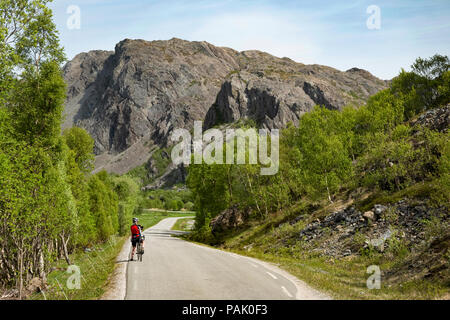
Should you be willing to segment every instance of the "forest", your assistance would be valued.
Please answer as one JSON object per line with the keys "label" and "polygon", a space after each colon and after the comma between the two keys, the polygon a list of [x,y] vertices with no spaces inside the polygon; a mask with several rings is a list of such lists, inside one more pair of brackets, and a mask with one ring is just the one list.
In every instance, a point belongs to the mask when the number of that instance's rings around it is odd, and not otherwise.
{"label": "forest", "polygon": [[138,206],[138,183],[130,177],[111,176],[105,171],[92,175],[94,156],[93,151],[94,141],[85,130],[75,127],[61,132],[62,115],[66,93],[66,85],[62,76],[61,66],[65,59],[63,48],[59,44],[58,33],[52,19],[52,11],[46,7],[47,1],[17,1],[1,0],[0,7],[6,14],[1,16],[0,39],[0,260],[0,286],[16,286],[21,294],[26,283],[35,276],[45,279],[55,260],[65,259],[70,266],[70,254],[78,249],[108,240],[110,236],[117,234],[127,234],[132,216]]}

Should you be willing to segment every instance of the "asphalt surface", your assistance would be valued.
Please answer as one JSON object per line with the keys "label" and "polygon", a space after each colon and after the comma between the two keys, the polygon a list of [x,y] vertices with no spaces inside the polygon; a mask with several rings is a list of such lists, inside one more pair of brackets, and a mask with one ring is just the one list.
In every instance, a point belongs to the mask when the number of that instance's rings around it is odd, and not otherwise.
{"label": "asphalt surface", "polygon": [[137,300],[279,300],[302,299],[328,299],[327,296],[313,289],[286,272],[270,264],[254,259],[184,241],[173,236],[182,233],[170,230],[178,218],[167,218],[144,232],[146,237],[145,250],[142,262],[134,261],[128,262],[127,271],[126,299]]}

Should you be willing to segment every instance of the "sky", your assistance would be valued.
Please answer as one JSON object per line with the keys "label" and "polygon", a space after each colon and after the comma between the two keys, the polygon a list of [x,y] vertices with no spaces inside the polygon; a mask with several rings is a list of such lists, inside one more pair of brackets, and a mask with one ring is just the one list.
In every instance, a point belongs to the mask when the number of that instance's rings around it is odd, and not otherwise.
{"label": "sky", "polygon": [[70,60],[80,52],[92,50],[114,50],[115,44],[124,39],[168,40],[174,37],[192,41],[206,41],[218,46],[230,47],[236,50],[261,50],[279,57],[288,57],[300,63],[327,65],[344,71],[354,67],[365,69],[381,79],[392,79],[403,68],[407,70],[417,57],[427,58],[437,53],[450,56],[450,0],[363,0],[357,1],[291,0],[136,0],[57,0],[51,4],[62,43]]}

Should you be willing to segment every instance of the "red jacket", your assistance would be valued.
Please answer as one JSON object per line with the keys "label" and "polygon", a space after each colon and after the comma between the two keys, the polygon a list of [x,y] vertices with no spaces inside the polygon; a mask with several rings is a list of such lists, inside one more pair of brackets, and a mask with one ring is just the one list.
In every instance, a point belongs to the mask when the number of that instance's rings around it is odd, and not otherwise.
{"label": "red jacket", "polygon": [[140,237],[141,234],[140,229],[137,225],[132,225],[131,228],[132,238],[136,238]]}

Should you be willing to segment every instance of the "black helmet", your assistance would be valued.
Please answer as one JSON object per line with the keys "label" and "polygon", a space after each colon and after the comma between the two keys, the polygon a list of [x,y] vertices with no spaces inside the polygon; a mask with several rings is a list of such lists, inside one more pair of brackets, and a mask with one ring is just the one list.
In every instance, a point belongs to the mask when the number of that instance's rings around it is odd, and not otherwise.
{"label": "black helmet", "polygon": [[138,217],[137,219],[136,217],[132,219],[133,223],[137,223],[138,221]]}

